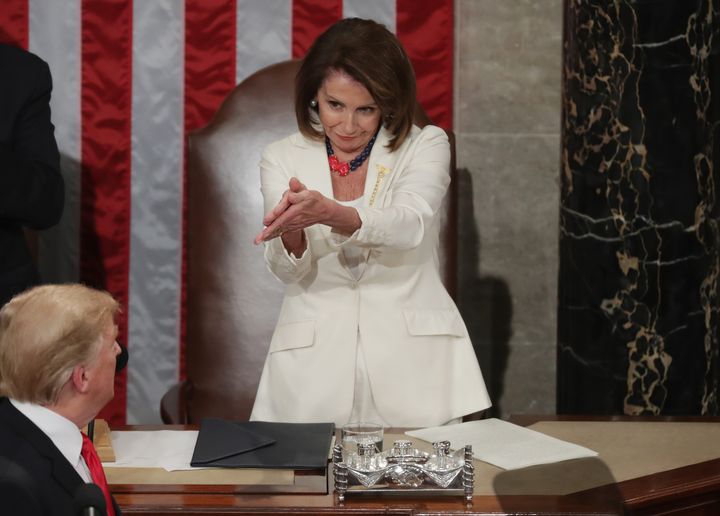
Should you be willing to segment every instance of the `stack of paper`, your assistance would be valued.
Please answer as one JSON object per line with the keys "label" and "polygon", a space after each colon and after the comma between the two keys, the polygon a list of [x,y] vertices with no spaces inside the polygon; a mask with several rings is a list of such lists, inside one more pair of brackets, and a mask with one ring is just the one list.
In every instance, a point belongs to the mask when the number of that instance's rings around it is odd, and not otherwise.
{"label": "stack of paper", "polygon": [[474,458],[497,466],[504,469],[509,470],[579,458],[598,456],[597,452],[581,446],[560,440],[518,425],[493,418],[454,425],[435,427],[406,432],[407,435],[431,442],[445,440],[450,441],[453,449],[461,448],[468,444],[472,446]]}

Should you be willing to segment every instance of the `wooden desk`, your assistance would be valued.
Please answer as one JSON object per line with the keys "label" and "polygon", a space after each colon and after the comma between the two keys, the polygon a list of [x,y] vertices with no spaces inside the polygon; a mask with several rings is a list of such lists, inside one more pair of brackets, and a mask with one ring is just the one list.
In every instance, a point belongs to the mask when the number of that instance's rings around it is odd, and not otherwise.
{"label": "wooden desk", "polygon": [[[142,486],[127,485],[111,487],[125,514],[152,514],[156,515],[261,514],[267,515],[292,513],[329,515],[358,514],[428,515],[433,514],[479,514],[590,515],[594,516],[628,514],[641,516],[659,514],[720,515],[720,458],[709,460],[618,482],[608,473],[608,484],[569,494],[478,494],[470,507],[457,497],[404,498],[400,497],[360,496],[348,499],[341,505],[332,491],[331,474],[329,494],[286,494],[279,492],[257,494],[231,493],[227,487],[171,485],[151,493]],[[512,422],[528,425],[539,422],[559,421],[672,422],[683,421],[714,425],[713,430],[720,427],[720,418],[686,418],[682,419],[660,418],[567,418],[551,417],[517,417]],[[496,492],[512,487],[514,480],[523,476],[527,471],[503,472],[495,477]],[[533,472],[560,478],[578,464],[558,463]],[[720,442],[699,443],[709,456],[720,457]],[[611,472],[613,465],[598,461],[586,467],[597,469],[598,463]],[[616,450],[622,447],[622,443],[617,443]],[[590,443],[594,436],[588,436]]]}

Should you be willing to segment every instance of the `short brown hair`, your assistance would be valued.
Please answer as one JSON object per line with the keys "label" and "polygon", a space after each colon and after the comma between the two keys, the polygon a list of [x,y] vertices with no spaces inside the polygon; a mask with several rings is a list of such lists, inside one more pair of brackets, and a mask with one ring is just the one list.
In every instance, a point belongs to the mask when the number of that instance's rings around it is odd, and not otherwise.
{"label": "short brown hair", "polygon": [[320,139],[324,134],[317,129],[317,111],[310,108],[310,103],[315,97],[329,71],[334,70],[345,72],[365,87],[378,105],[382,115],[385,128],[393,135],[388,145],[391,150],[396,150],[403,142],[412,128],[416,99],[416,86],[414,73],[407,54],[396,37],[382,25],[374,21],[348,17],[334,24],[316,39],[302,63],[295,80],[295,109],[298,126],[301,133],[312,139]]}
{"label": "short brown hair", "polygon": [[27,402],[45,405],[56,403],[61,390],[69,379],[75,366],[91,361],[99,351],[103,333],[120,310],[119,304],[110,294],[78,284],[46,285],[33,288],[14,297],[0,311],[0,395]]}

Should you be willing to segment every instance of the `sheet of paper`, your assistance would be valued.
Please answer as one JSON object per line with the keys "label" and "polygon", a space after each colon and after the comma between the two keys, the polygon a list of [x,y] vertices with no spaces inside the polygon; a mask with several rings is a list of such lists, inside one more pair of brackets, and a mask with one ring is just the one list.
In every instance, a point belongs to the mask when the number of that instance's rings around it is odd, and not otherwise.
{"label": "sheet of paper", "polygon": [[534,465],[552,463],[572,459],[598,456],[597,452],[581,446],[554,438],[536,431],[497,419],[493,418],[454,425],[435,427],[405,432],[407,435],[431,442],[443,440],[450,441],[454,450],[469,444],[472,445],[474,458],[497,466],[507,470],[518,469]]}
{"label": "sheet of paper", "polygon": [[162,430],[158,431],[111,431],[112,443],[116,458],[115,462],[103,464],[108,467],[162,468],[168,471],[192,470],[201,469],[189,466],[198,435],[198,431]]}

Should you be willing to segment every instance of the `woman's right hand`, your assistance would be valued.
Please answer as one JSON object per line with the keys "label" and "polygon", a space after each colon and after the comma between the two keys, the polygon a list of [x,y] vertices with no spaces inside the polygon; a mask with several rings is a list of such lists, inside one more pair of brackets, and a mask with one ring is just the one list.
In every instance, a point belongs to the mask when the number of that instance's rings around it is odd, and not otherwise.
{"label": "woman's right hand", "polygon": [[289,189],[285,191],[279,203],[269,212],[265,216],[263,220],[264,228],[255,238],[255,245],[286,234],[289,240],[298,241],[300,235],[291,235],[292,232],[301,234],[303,229],[319,222],[324,214],[324,205],[327,199],[318,192],[308,190],[296,177],[289,179]]}

